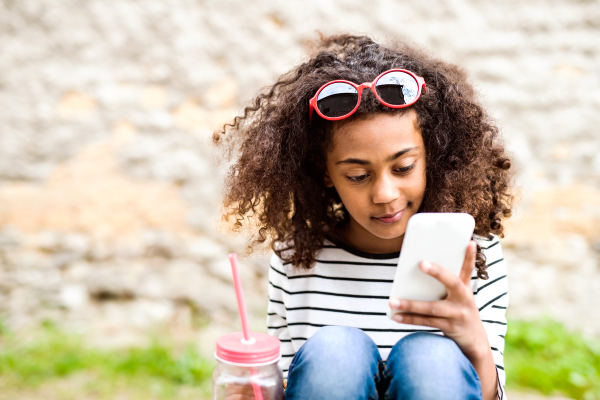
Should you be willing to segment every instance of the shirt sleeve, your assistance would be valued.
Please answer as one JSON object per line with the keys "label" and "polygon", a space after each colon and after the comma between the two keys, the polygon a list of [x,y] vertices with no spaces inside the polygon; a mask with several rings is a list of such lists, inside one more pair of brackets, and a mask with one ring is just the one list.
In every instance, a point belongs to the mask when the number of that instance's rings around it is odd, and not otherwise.
{"label": "shirt sleeve", "polygon": [[507,330],[506,310],[508,305],[508,294],[507,271],[506,263],[503,256],[498,237],[494,236],[491,240],[477,240],[486,257],[487,271],[489,276],[488,280],[477,279],[474,270],[475,284],[473,288],[477,306],[485,329],[495,362],[498,381],[498,399],[503,400],[507,399],[504,389],[506,380],[503,357],[505,341],[505,337]]}
{"label": "shirt sleeve", "polygon": [[287,376],[289,366],[295,353],[287,323],[286,312],[286,300],[288,289],[288,280],[281,259],[274,253],[270,262],[270,266],[268,275],[269,281],[269,286],[268,291],[269,297],[267,321],[267,333],[280,339],[281,343],[281,358],[279,362],[279,366],[282,370],[285,379]]}

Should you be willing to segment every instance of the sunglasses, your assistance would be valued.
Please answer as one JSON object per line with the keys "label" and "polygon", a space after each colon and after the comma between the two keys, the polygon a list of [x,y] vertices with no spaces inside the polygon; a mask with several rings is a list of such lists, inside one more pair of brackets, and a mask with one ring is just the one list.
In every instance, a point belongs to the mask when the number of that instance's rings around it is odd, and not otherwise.
{"label": "sunglasses", "polygon": [[391,108],[405,108],[415,103],[421,95],[422,90],[426,92],[426,85],[424,79],[407,70],[401,69],[392,69],[382,73],[371,82],[365,82],[360,85],[344,80],[334,80],[323,85],[309,101],[309,121],[312,121],[313,110],[324,119],[333,121],[346,118],[353,114],[359,107],[363,88],[370,88],[375,96],[384,105]]}

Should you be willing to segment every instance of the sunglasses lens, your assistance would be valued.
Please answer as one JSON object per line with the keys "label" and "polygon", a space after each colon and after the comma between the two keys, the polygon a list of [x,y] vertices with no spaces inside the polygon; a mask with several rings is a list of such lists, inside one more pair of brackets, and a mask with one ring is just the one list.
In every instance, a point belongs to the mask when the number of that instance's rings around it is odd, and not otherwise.
{"label": "sunglasses lens", "polygon": [[347,115],[356,107],[358,100],[358,91],[351,85],[341,82],[336,82],[325,87],[319,94],[317,101],[317,105],[320,112],[327,117],[339,117]]}
{"label": "sunglasses lens", "polygon": [[376,91],[379,97],[386,103],[394,105],[399,105],[410,104],[415,100],[418,93],[419,92],[418,83],[415,78],[405,72],[397,71],[393,71],[382,76],[376,83]]}

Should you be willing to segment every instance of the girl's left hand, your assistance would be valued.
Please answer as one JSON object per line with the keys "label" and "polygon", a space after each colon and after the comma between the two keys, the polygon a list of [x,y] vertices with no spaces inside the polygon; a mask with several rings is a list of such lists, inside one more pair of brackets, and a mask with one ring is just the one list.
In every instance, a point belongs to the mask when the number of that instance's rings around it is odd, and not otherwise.
{"label": "girl's left hand", "polygon": [[489,351],[488,339],[477,308],[470,284],[476,256],[476,243],[472,240],[468,245],[463,265],[459,277],[439,266],[426,261],[420,262],[420,267],[423,272],[435,278],[444,284],[447,290],[447,297],[439,301],[421,301],[401,299],[390,299],[390,307],[394,310],[404,311],[393,316],[395,321],[407,324],[427,326],[440,329],[446,337],[453,339],[465,355],[472,361]]}

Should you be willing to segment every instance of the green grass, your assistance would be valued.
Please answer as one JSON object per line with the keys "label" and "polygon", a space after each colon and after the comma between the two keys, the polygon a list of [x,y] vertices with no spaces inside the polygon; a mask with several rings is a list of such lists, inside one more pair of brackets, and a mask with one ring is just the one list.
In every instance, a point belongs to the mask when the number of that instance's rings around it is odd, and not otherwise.
{"label": "green grass", "polygon": [[509,321],[508,332],[506,338],[505,361],[507,373],[507,386],[515,388],[531,388],[548,395],[555,393],[561,393],[575,399],[600,399],[600,339],[586,339],[579,332],[571,333],[560,323],[547,319],[533,322]]}
{"label": "green grass", "polygon": [[[210,378],[215,362],[203,359],[192,345],[178,347],[163,340],[154,340],[148,347],[119,350],[98,350],[85,345],[81,337],[65,333],[50,324],[46,324],[39,331],[22,336],[9,332],[0,319],[0,391],[5,399],[19,399],[23,398],[51,400],[90,399],[206,399],[210,397]],[[533,389],[547,395],[559,393],[577,399],[600,399],[600,340],[585,339],[581,334],[569,332],[559,323],[549,320],[527,322],[510,320],[506,342],[505,360],[509,389]]]}
{"label": "green grass", "polygon": [[[91,392],[90,398],[112,398],[116,392],[124,391],[128,393],[127,398],[175,398],[182,388],[191,387],[203,398],[208,398],[210,394],[210,378],[215,364],[202,358],[192,344],[180,349],[163,341],[155,340],[148,347],[119,350],[98,350],[85,346],[81,338],[74,335],[69,335],[51,326],[47,326],[26,340],[10,333],[4,333],[0,339],[0,381],[2,388],[10,387],[15,390],[30,390],[42,387],[50,382],[82,376],[85,383],[83,390]],[[63,398],[72,398],[66,394]]]}

